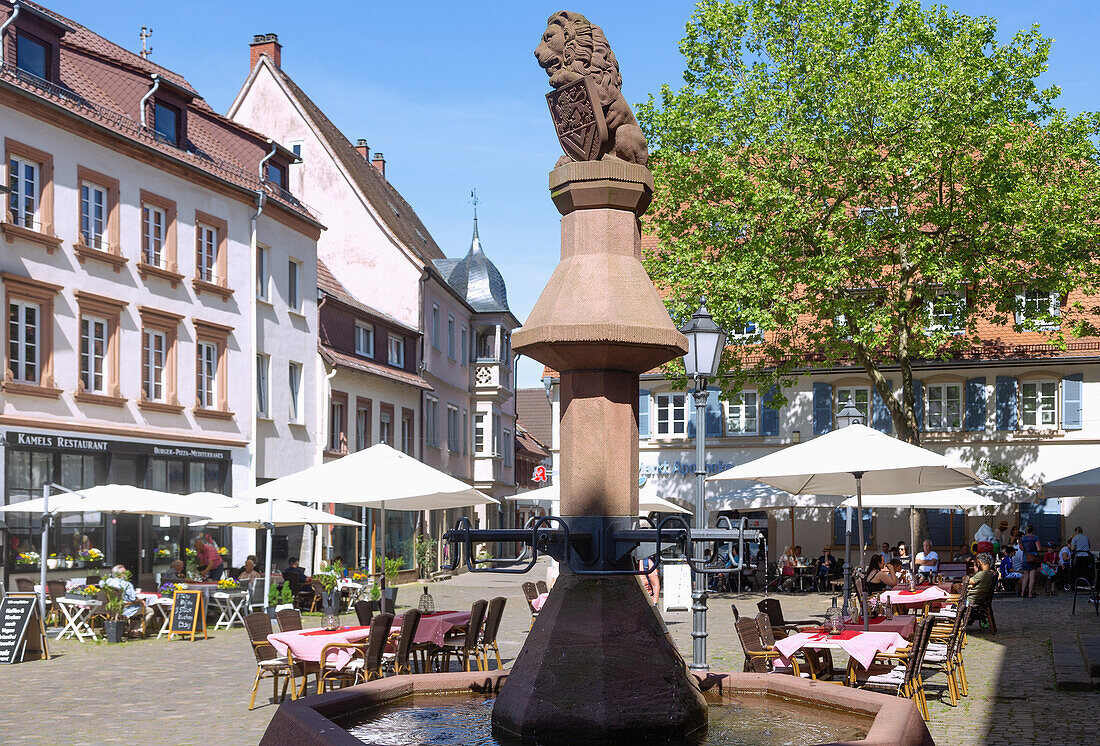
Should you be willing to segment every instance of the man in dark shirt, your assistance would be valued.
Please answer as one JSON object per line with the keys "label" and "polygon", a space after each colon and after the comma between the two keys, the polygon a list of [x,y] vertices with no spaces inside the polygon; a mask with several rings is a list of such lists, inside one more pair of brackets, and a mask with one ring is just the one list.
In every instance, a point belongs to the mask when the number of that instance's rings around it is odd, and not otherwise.
{"label": "man in dark shirt", "polygon": [[300,586],[305,584],[307,577],[304,571],[299,566],[298,557],[291,557],[288,561],[288,566],[283,572],[284,579],[289,581],[292,575],[298,583],[291,584]]}

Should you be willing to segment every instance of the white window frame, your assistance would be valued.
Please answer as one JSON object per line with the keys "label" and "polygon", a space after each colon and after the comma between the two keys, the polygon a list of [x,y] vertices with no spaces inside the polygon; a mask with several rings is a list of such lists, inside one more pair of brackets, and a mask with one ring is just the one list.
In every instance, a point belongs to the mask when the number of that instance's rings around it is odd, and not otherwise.
{"label": "white window frame", "polygon": [[[954,335],[962,334],[966,331],[965,320],[967,299],[965,292],[956,292],[941,289],[937,292],[935,297],[927,302],[926,311],[928,318],[928,324],[926,328],[927,332],[944,332]],[[945,314],[937,312],[937,307],[945,302],[956,310],[956,314]],[[951,302],[946,301],[951,298]]]}
{"label": "white window frame", "polygon": [[143,260],[146,265],[164,269],[165,263],[164,247],[166,242],[167,220],[167,212],[164,208],[143,202],[142,207],[142,226],[145,248]]}
{"label": "white window frame", "polygon": [[93,182],[81,181],[80,186],[81,223],[80,232],[83,243],[87,247],[105,251],[108,247],[105,235],[107,230],[108,212],[108,189]]}
{"label": "white window frame", "polygon": [[[925,384],[925,397],[924,408],[926,429],[930,431],[944,432],[961,430],[965,421],[964,402],[964,383],[940,383],[938,384]],[[950,422],[949,418],[952,414],[951,409],[952,401],[955,406],[954,413],[955,423]]]}
{"label": "white window frame", "polygon": [[504,428],[502,442],[503,452],[503,466],[507,468],[513,466],[512,447],[514,444],[514,440],[512,431]]}
{"label": "white window frame", "polygon": [[[1032,307],[1037,307],[1044,302],[1040,290],[1032,288],[1023,288],[1017,292],[1017,310],[1015,316],[1016,324],[1022,326],[1029,321],[1029,312]],[[1052,331],[1060,329],[1061,298],[1058,293],[1053,291],[1045,294],[1049,315],[1060,319],[1056,321],[1038,320],[1034,323],[1034,329],[1040,331]],[[1035,300],[1029,299],[1028,295],[1036,295]]]}
{"label": "white window frame", "polygon": [[217,277],[217,258],[219,237],[217,228],[197,221],[196,226],[196,245],[197,249],[196,262],[196,276],[201,280],[216,284],[221,279]]}
{"label": "white window frame", "polygon": [[79,351],[80,367],[80,380],[86,393],[105,395],[107,390],[107,349],[109,341],[109,321],[103,318],[83,314],[80,318],[80,347]]}
{"label": "white window frame", "polygon": [[404,338],[390,335],[388,343],[388,358],[389,364],[402,368],[405,366],[405,361]]}
{"label": "white window frame", "polygon": [[302,263],[292,258],[288,259],[287,292],[287,304],[289,309],[294,312],[300,312],[302,300],[301,289],[301,274]]}
{"label": "white window frame", "polygon": [[200,408],[207,409],[216,409],[218,399],[217,382],[218,350],[219,345],[215,342],[199,341],[196,344],[196,400]]}
{"label": "white window frame", "polygon": [[686,437],[690,415],[686,394],[673,392],[653,394],[654,404],[654,427],[650,429],[655,437]]}
{"label": "white window frame", "polygon": [[480,412],[475,412],[474,417],[474,454],[483,455],[487,453],[486,422],[486,413]]}
{"label": "white window frame", "polygon": [[493,439],[492,448],[492,455],[499,457],[502,453],[502,419],[500,415],[494,413],[492,416],[492,422],[493,430],[492,435]]}
{"label": "white window frame", "polygon": [[293,424],[301,424],[302,420],[301,403],[301,396],[303,365],[291,360],[288,364],[288,382],[289,396],[288,421]]}
{"label": "white window frame", "polygon": [[425,441],[429,446],[438,448],[439,444],[438,421],[438,398],[431,395],[425,395]]}
{"label": "white window frame", "polygon": [[269,301],[270,295],[270,248],[262,245],[257,245],[256,266],[256,298],[263,301]]}
{"label": "white window frame", "polygon": [[269,384],[270,356],[263,353],[257,353],[256,359],[257,371],[256,397],[257,417],[267,419],[270,417],[270,389]]}
{"label": "white window frame", "polygon": [[[9,298],[8,303],[8,365],[15,382],[38,385],[41,375],[42,351],[42,304]],[[33,310],[34,323],[27,323],[28,310]],[[11,318],[14,309],[15,319]]]}
{"label": "white window frame", "polygon": [[366,323],[357,321],[355,324],[355,352],[359,355],[372,358],[374,357],[374,326]]}
{"label": "white window frame", "polygon": [[[1020,380],[1020,428],[1027,430],[1038,430],[1057,429],[1059,425],[1059,388],[1058,381],[1054,379]],[[1042,415],[1045,410],[1049,412],[1049,422],[1042,422]],[[1028,398],[1034,399],[1034,403],[1029,413]],[[1041,389],[1049,387],[1050,393],[1045,395]],[[1034,393],[1029,397],[1028,389],[1032,389]]]}
{"label": "white window frame", "polygon": [[413,455],[413,429],[412,420],[405,417],[401,417],[400,428],[400,447],[402,452],[408,455]]}
{"label": "white window frame", "polygon": [[381,410],[379,422],[379,442],[389,444],[392,440],[392,435],[393,425],[391,413],[385,410]]}
{"label": "white window frame", "polygon": [[734,400],[724,402],[726,418],[726,434],[730,436],[749,436],[759,434],[759,395],[756,389],[745,389],[740,392]]}
{"label": "white window frame", "polygon": [[36,161],[17,156],[9,156],[9,184],[10,190],[8,204],[13,224],[32,230],[40,231],[41,189],[42,165]]}
{"label": "white window frame", "polygon": [[[872,412],[871,395],[870,386],[839,386],[834,389],[835,397],[834,416],[842,410],[850,395],[856,408],[859,409],[864,418],[864,424],[870,427]],[[859,393],[863,394],[862,400]]]}
{"label": "white window frame", "polygon": [[459,419],[459,408],[451,404],[447,404],[447,431],[448,451],[458,454],[460,446]]}
{"label": "white window frame", "polygon": [[142,383],[145,400],[153,402],[166,402],[164,382],[168,354],[167,341],[167,334],[160,329],[144,329],[142,357],[143,367]]}
{"label": "white window frame", "polygon": [[356,407],[356,450],[359,451],[363,450],[370,446],[368,434],[370,430],[370,424],[369,419],[372,411],[364,407]]}
{"label": "white window frame", "polygon": [[469,453],[469,437],[470,433],[469,426],[469,413],[467,409],[462,409],[462,454],[465,455]]}

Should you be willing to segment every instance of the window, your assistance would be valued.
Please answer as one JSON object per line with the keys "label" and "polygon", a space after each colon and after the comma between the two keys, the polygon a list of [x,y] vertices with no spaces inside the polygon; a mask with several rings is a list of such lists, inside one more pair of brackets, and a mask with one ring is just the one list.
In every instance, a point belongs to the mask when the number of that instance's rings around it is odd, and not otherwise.
{"label": "window", "polygon": [[356,322],[355,327],[355,350],[356,354],[368,357],[374,357],[374,327],[365,323],[360,322]]}
{"label": "window", "polygon": [[8,338],[9,350],[8,367],[15,382],[38,385],[40,378],[40,364],[41,306],[37,303],[33,303],[20,300],[9,300],[9,319]]}
{"label": "window", "polygon": [[288,280],[287,303],[290,310],[295,311],[299,311],[301,306],[300,287],[301,267],[298,261],[291,259],[288,262]]}
{"label": "window", "polygon": [[657,435],[685,435],[687,430],[687,418],[686,395],[682,393],[672,394],[656,394]]}
{"label": "window", "polygon": [[405,362],[404,337],[389,336],[389,351],[388,360],[389,364],[404,368]]}
{"label": "window", "polygon": [[493,436],[492,453],[494,456],[498,456],[502,454],[502,442],[501,419],[500,415],[494,414],[492,418],[493,426]]}
{"label": "window", "polygon": [[425,426],[425,439],[428,446],[435,447],[439,447],[438,434],[438,398],[428,395],[425,398],[424,420]]}
{"label": "window", "polygon": [[80,356],[80,382],[85,392],[104,395],[107,391],[105,370],[107,356],[108,322],[101,318],[81,316]]}
{"label": "window", "polygon": [[270,358],[267,354],[258,353],[256,357],[256,380],[257,416],[261,418],[269,418],[270,409],[269,406],[269,387],[268,382]]}
{"label": "window", "polygon": [[460,444],[459,413],[458,407],[448,404],[447,407],[447,430],[448,450],[455,453],[459,452]]}
{"label": "window", "polygon": [[384,443],[392,447],[393,445],[393,429],[394,411],[393,406],[384,403],[380,405],[380,442]]}
{"label": "window", "polygon": [[142,259],[145,264],[162,269],[166,268],[165,246],[167,222],[167,213],[164,208],[150,204],[142,203],[142,240],[143,252]]}
{"label": "window", "polygon": [[448,314],[448,338],[447,342],[448,346],[448,357],[451,361],[456,359],[455,341],[455,316]]}
{"label": "window", "polygon": [[266,165],[266,178],[268,182],[283,190],[287,190],[286,173],[286,169],[281,165],[269,161]]}
{"label": "window", "polygon": [[940,431],[959,430],[962,425],[962,384],[927,384],[926,389],[926,408],[927,428],[931,431]]}
{"label": "window", "polygon": [[356,450],[363,450],[367,448],[371,445],[371,405],[370,400],[358,400],[356,411]]}
{"label": "window", "polygon": [[218,232],[216,228],[199,222],[196,226],[197,253],[196,276],[201,280],[214,284],[218,279],[216,270],[218,250]]}
{"label": "window", "polygon": [[301,398],[302,364],[295,362],[288,363],[289,407],[288,415],[290,423],[301,423],[302,419],[301,406]]}
{"label": "window", "polygon": [[484,454],[486,449],[485,413],[475,413],[474,418],[474,450],[475,454]]}
{"label": "window", "polygon": [[941,509],[924,509],[929,533],[929,538],[934,546],[947,547],[957,547],[961,544],[969,544],[965,531],[965,514],[963,510]]}
{"label": "window", "polygon": [[26,158],[13,156],[9,160],[9,208],[13,224],[32,230],[41,230],[41,223],[39,219],[40,183],[40,165]]}
{"label": "window", "polygon": [[469,451],[469,417],[468,410],[463,409],[462,416],[462,453],[466,455]]}
{"label": "window", "polygon": [[[839,507],[834,510],[833,517],[833,544],[843,546],[846,539],[847,517],[848,508]],[[864,540],[869,547],[874,547],[873,532],[872,509],[864,507],[862,515],[864,534]],[[859,528],[856,508],[852,508],[851,540],[854,550],[858,550],[859,540]]]}
{"label": "window", "polygon": [[512,435],[512,431],[505,429],[503,432],[503,467],[510,467],[513,465],[512,452],[514,444],[514,440]]}
{"label": "window", "polygon": [[402,412],[401,431],[401,451],[409,456],[413,455],[414,441],[414,424],[415,414],[413,410],[403,408]]}
{"label": "window", "polygon": [[439,350],[440,348],[439,336],[440,332],[439,325],[439,306],[433,303],[431,323],[431,344],[434,349]]}
{"label": "window", "polygon": [[726,402],[726,430],[729,435],[746,435],[758,433],[758,414],[759,410],[758,393],[754,390],[744,390],[735,398]]}
{"label": "window", "polygon": [[928,331],[941,331],[953,334],[958,334],[965,331],[966,300],[965,293],[960,293],[948,291],[941,291],[927,304],[928,322]]}
{"label": "window", "polygon": [[344,413],[344,402],[339,400],[334,399],[330,401],[328,450],[335,452],[342,452],[345,450],[346,438],[343,431]]}
{"label": "window", "polygon": [[81,184],[81,236],[85,245],[92,248],[105,250],[107,246],[105,235],[107,220],[107,188],[95,184],[86,182]]}
{"label": "window", "polygon": [[165,402],[165,373],[167,358],[167,336],[164,331],[153,329],[143,329],[142,376],[143,396],[146,401],[153,402]]}
{"label": "window", "polygon": [[856,409],[858,409],[863,418],[863,424],[870,424],[870,389],[867,387],[836,387],[836,392],[835,413],[839,413],[847,403],[850,398]]}
{"label": "window", "polygon": [[197,360],[196,395],[197,407],[205,409],[214,409],[218,400],[217,374],[219,349],[217,343],[205,341],[200,341],[196,343]]}
{"label": "window", "polygon": [[302,142],[298,142],[291,145],[291,149],[295,156],[300,158],[302,150]]}
{"label": "window", "polygon": [[50,45],[20,31],[17,36],[16,53],[16,68],[44,80],[50,80],[50,64],[52,60],[52,51]]}
{"label": "window", "polygon": [[180,125],[181,113],[179,108],[157,100],[154,106],[154,131],[170,144],[176,147],[180,147]]}
{"label": "window", "polygon": [[736,326],[731,330],[730,335],[734,340],[745,341],[757,337],[758,333],[758,325],[754,322],[749,321]]}
{"label": "window", "polygon": [[256,259],[256,298],[266,301],[269,299],[269,286],[270,282],[269,265],[269,260],[270,250],[266,247],[258,245]]}
{"label": "window", "polygon": [[1057,426],[1056,406],[1057,400],[1057,381],[1023,381],[1021,385],[1022,423],[1024,428],[1052,428]]}
{"label": "window", "polygon": [[1060,328],[1060,298],[1058,294],[1034,288],[1027,288],[1017,294],[1017,311],[1015,316],[1017,324],[1026,328],[1042,331],[1048,331]]}
{"label": "window", "polygon": [[468,337],[468,327],[464,325],[461,331],[460,361],[463,366],[467,365],[469,356]]}

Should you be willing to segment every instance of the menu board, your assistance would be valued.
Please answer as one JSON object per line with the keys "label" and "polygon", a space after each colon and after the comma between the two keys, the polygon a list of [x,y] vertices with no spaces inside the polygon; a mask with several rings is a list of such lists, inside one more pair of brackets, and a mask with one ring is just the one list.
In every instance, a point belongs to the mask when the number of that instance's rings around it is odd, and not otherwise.
{"label": "menu board", "polygon": [[45,631],[39,612],[39,599],[37,594],[11,594],[0,600],[0,664],[11,664],[18,663],[28,658],[49,658],[45,635]]}
{"label": "menu board", "polygon": [[200,629],[205,640],[207,637],[203,591],[197,590],[178,590],[173,593],[173,603],[170,621],[169,640],[174,635],[189,636],[193,642]]}

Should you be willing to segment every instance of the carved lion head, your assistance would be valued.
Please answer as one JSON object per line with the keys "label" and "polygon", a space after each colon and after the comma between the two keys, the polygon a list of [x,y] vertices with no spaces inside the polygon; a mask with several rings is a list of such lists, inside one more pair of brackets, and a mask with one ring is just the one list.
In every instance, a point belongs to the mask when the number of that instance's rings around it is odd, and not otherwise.
{"label": "carved lion head", "polygon": [[619,97],[622,80],[617,61],[600,27],[590,22],[581,14],[569,11],[560,11],[550,17],[541,42],[534,52],[540,66],[546,70],[552,87],[557,88],[586,75],[591,76],[596,85],[601,104],[605,109]]}

